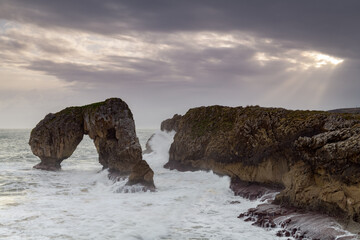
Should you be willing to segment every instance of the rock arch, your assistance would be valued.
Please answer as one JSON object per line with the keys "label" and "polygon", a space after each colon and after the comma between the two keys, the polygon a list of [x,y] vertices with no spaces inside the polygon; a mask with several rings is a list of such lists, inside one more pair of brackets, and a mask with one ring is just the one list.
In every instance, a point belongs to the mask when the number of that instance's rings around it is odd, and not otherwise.
{"label": "rock arch", "polygon": [[79,107],[68,107],[54,114],[50,113],[42,120],[41,120],[31,132],[30,137],[29,144],[33,153],[41,159],[40,163],[34,166],[34,168],[45,170],[57,170],[61,169],[61,162],[72,155],[78,145],[86,133],[92,139],[99,155],[99,161],[102,165],[104,169],[108,168],[111,175],[125,176],[129,176],[128,185],[139,183],[151,189],[155,188],[153,181],[153,172],[149,166],[142,158],[142,153],[138,138],[136,137],[135,125],[131,111],[126,103],[118,98],[112,98],[105,101]]}

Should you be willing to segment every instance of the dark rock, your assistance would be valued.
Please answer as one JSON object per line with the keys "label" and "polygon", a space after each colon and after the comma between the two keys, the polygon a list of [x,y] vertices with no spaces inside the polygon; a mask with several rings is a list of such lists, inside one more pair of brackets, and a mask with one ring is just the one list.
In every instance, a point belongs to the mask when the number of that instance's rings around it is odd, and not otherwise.
{"label": "dark rock", "polygon": [[242,213],[238,216],[238,218],[242,218],[246,215],[243,213]]}
{"label": "dark rock", "polygon": [[37,125],[31,132],[29,143],[33,153],[41,159],[40,163],[34,167],[39,169],[48,170],[57,170],[61,168],[60,164],[65,159],[70,157],[86,133],[93,140],[99,156],[99,161],[103,166],[103,168],[108,168],[110,173],[116,173],[123,176],[128,176],[132,173],[138,180],[140,172],[144,173],[144,183],[151,182],[149,178],[151,169],[147,164],[147,171],[140,171],[136,166],[143,166],[141,148],[135,130],[135,126],[132,114],[127,104],[119,98],[112,98],[102,102],[96,103],[80,107],[70,107],[54,114],[49,114],[41,121]]}
{"label": "dark rock", "polygon": [[153,191],[155,190],[155,186],[153,180],[154,173],[145,160],[141,160],[143,161],[138,162],[133,168],[128,181],[127,185],[141,184],[142,185],[147,187],[147,190]]}
{"label": "dark rock", "polygon": [[[177,132],[169,151],[170,158],[164,167],[181,171],[210,170],[217,174],[229,176],[233,179],[237,178],[244,182],[257,184],[251,189],[237,190],[237,194],[250,198],[257,198],[265,193],[261,186],[280,186],[284,189],[276,199],[277,203],[349,218],[359,222],[360,205],[360,114],[334,113],[318,111],[292,111],[279,108],[241,107],[236,108],[217,106],[192,108],[177,121]],[[237,184],[232,184],[233,189]]]}
{"label": "dark rock", "polygon": [[356,114],[360,113],[360,108],[341,108],[343,109],[339,109],[329,110],[329,112],[336,113],[345,113]]}
{"label": "dark rock", "polygon": [[161,123],[161,130],[163,131],[167,131],[169,132],[173,130],[177,132],[179,128],[179,123],[182,116],[177,114],[175,114],[172,118],[165,120]]}
{"label": "dark rock", "polygon": [[45,170],[58,170],[61,168],[60,163],[65,159],[71,156],[82,139],[84,134],[83,133],[84,124],[83,122],[82,113],[80,109],[75,108],[63,114],[60,118],[58,114],[49,114],[41,121],[37,125],[32,131],[29,142],[32,152],[41,159],[41,162],[33,167],[35,168]]}
{"label": "dark rock", "polygon": [[261,198],[262,202],[270,199],[273,197],[272,193],[277,193],[279,192],[284,188],[280,185],[269,185],[250,182],[243,181],[236,177],[233,177],[231,180],[230,187],[236,196],[238,196],[251,200],[253,200]]}
{"label": "dark rock", "polygon": [[282,227],[280,228],[282,229],[276,232],[276,236],[281,237],[292,237],[296,239],[321,239],[325,240],[342,239],[345,235],[347,239],[357,239],[356,234],[350,234],[342,229],[336,219],[323,214],[311,212],[304,212],[300,209],[292,208],[285,208],[278,205],[265,203],[259,205],[255,208],[250,209],[246,212],[239,215],[239,218],[245,218],[244,221],[254,222],[253,225],[266,228]]}

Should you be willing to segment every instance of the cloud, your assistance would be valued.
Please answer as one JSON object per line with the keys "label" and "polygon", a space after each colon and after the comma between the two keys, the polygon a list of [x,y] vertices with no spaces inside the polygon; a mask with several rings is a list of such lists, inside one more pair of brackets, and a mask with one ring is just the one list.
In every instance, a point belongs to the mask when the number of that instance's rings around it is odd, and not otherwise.
{"label": "cloud", "polygon": [[[103,66],[99,67],[92,65],[83,65],[75,63],[59,63],[47,60],[35,61],[26,67],[31,70],[42,72],[48,75],[54,76],[68,82],[74,82],[82,85],[86,82],[89,87],[93,86],[113,84],[115,83],[121,85],[141,83],[145,83],[154,80],[158,80],[157,76],[163,77],[167,68],[158,66],[158,62],[152,60],[128,58],[114,57],[109,57],[103,62]],[[112,58],[113,62],[108,62]]]}
{"label": "cloud", "polygon": [[[26,68],[59,78],[68,82],[87,83],[94,85],[99,85],[116,83],[127,84],[134,84],[138,83],[147,84],[165,83],[172,84],[191,84],[195,87],[205,84],[218,88],[220,78],[222,86],[235,81],[241,81],[251,78],[255,81],[266,76],[269,82],[276,76],[287,70],[300,71],[318,63],[311,57],[301,56],[303,51],[294,49],[290,51],[279,47],[270,42],[266,43],[261,40],[243,41],[236,41],[239,37],[237,33],[230,34],[224,39],[223,35],[205,33],[199,34],[186,33],[163,36],[163,34],[154,34],[150,39],[160,39],[164,48],[152,42],[148,42],[144,36],[137,35],[138,48],[132,49],[127,48],[128,45],[120,41],[115,49],[121,49],[118,53],[111,51],[107,39],[97,42],[95,49],[91,49],[93,42],[89,43],[85,41],[81,47],[84,51],[74,51],[67,57],[67,51],[51,52],[51,54],[37,55],[28,59]],[[41,50],[45,46],[40,42],[36,47]],[[149,47],[158,50],[145,53]],[[34,35],[34,39],[39,38]]]}
{"label": "cloud", "polygon": [[356,0],[338,1],[334,0],[302,1],[288,1],[284,0],[272,1],[263,0],[247,1],[232,1],[228,0],[222,1],[211,0],[183,1],[164,0],[144,1],[137,0],[131,1],[117,1],[113,0],[97,1],[93,0],[87,1],[81,0],[73,1],[67,0],[50,2],[43,0],[3,0],[0,6],[0,15],[5,19],[34,24],[52,29],[56,27],[86,31],[109,35],[123,34],[130,31],[153,32],[206,31],[220,32],[235,31],[243,31],[255,34],[259,36],[284,41],[288,41],[290,45],[300,45],[343,58],[359,58],[359,48],[360,33],[357,29],[360,18],[358,12],[360,2]]}
{"label": "cloud", "polygon": [[316,68],[320,67],[330,69],[342,61],[335,57],[313,51],[307,51],[300,47],[283,46],[283,43],[267,38],[260,38],[247,33],[236,31],[224,33],[202,31],[197,32],[153,33],[132,33],[132,35],[119,35],[115,37],[105,36],[81,32],[60,30],[48,30],[30,25],[14,24],[12,28],[0,35],[0,39],[13,39],[24,46],[21,50],[21,58],[18,52],[2,52],[4,59],[12,59],[19,61],[15,64],[7,63],[7,67],[11,66],[38,72],[71,83],[68,87],[74,88],[97,88],[101,86],[115,84],[122,87],[135,86],[142,87],[151,85],[165,87],[174,86],[185,89],[198,88],[207,89],[230,88],[234,85],[243,88],[253,85],[261,85],[265,89],[276,84],[281,84],[294,75],[301,75],[304,70],[309,74]]}
{"label": "cloud", "polygon": [[10,39],[0,38],[0,49],[3,49],[3,51],[14,52],[19,52],[26,49],[27,47],[27,45],[19,41],[12,39]]}
{"label": "cloud", "polygon": [[24,108],[34,93],[42,97],[34,101],[33,107],[42,108],[34,112],[44,114],[48,111],[56,111],[68,105],[80,105],[114,96],[122,97],[130,104],[139,123],[143,126],[155,126],[163,119],[177,112],[184,113],[188,108],[203,105],[220,104],[233,106],[255,104],[293,108],[317,108],[326,109],[359,103],[360,84],[358,80],[360,65],[360,33],[357,29],[360,16],[357,12],[360,2],[351,0],[339,2],[334,0],[302,1],[269,1],[265,0],[243,1],[224,1],[206,0],[187,1],[157,0],[151,1],[79,0],[75,1],[15,0],[2,0],[0,4],[0,15],[3,19],[0,24],[0,88],[3,94],[11,92],[10,97],[1,99],[0,109],[10,109],[10,99]]}

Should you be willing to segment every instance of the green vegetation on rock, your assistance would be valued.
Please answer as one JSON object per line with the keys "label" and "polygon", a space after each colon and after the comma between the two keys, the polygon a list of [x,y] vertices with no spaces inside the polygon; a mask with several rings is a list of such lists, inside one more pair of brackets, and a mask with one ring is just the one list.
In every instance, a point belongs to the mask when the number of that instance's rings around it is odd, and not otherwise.
{"label": "green vegetation on rock", "polygon": [[238,107],[211,106],[190,109],[185,115],[178,119],[171,119],[178,122],[178,129],[170,149],[170,158],[165,167],[184,171],[189,170],[211,170],[218,174],[226,175],[243,181],[261,184],[280,184],[285,188],[277,198],[278,202],[312,210],[320,210],[326,213],[344,214],[355,221],[360,221],[360,170],[360,114],[354,114],[346,112],[332,113],[323,111],[295,110],[288,110],[281,108],[263,108],[258,106]]}
{"label": "green vegetation on rock", "polygon": [[87,110],[91,112],[96,111],[97,108],[105,104],[105,101],[101,101],[103,102],[97,102],[95,103],[82,106],[76,106],[68,107],[54,114],[57,115],[66,115],[72,113],[77,115],[81,115]]}
{"label": "green vegetation on rock", "polygon": [[238,109],[234,108],[218,106],[213,106],[211,107],[203,107],[195,109],[191,109],[185,116],[186,118],[188,115],[191,120],[192,128],[192,134],[195,136],[200,136],[206,134],[215,134],[220,131],[224,132],[229,131],[234,127],[236,117]]}

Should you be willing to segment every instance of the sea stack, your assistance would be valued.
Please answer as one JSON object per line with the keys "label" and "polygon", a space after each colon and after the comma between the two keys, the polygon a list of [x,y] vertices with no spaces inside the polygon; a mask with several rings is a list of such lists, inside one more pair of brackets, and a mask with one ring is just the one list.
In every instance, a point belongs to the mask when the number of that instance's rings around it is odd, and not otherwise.
{"label": "sea stack", "polygon": [[142,150],[136,135],[135,126],[132,113],[127,104],[119,98],[112,98],[105,101],[79,107],[68,107],[61,111],[54,114],[50,113],[42,120],[37,125],[31,132],[29,144],[34,155],[38,156],[42,161],[33,168],[45,170],[59,170],[63,160],[71,156],[82,139],[84,134],[88,135],[93,141],[99,155],[99,161],[102,165],[104,169],[109,169],[111,176],[131,176],[136,175],[136,181],[128,181],[129,185],[138,183],[142,184],[151,190],[155,189],[153,181],[153,172],[147,163],[142,160]]}

